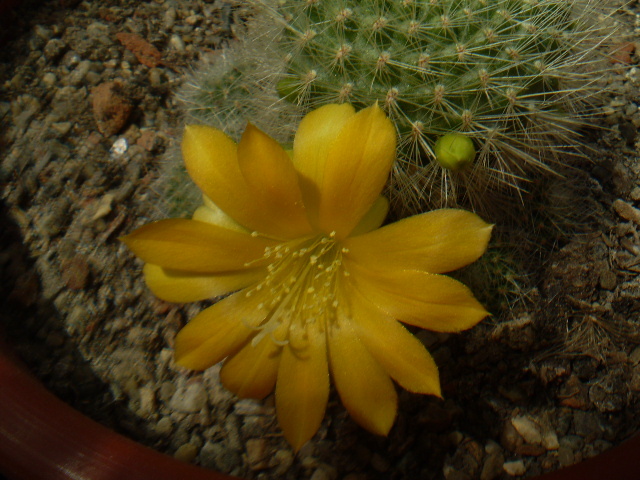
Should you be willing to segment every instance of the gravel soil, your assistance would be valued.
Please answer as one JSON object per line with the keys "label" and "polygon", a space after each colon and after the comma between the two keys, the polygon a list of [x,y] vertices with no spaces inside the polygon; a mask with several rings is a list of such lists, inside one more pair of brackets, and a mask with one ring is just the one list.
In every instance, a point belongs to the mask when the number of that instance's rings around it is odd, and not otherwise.
{"label": "gravel soil", "polygon": [[5,46],[0,52],[0,278],[0,321],[18,352],[47,387],[82,412],[129,437],[182,460],[250,479],[372,480],[377,479],[489,480],[538,475],[601,453],[638,430],[640,418],[640,144],[635,138],[640,121],[640,71],[636,54],[640,8],[635,2],[617,8],[615,16],[621,27],[614,37],[605,98],[596,122],[605,128],[586,133],[590,159],[571,181],[580,182],[588,193],[579,200],[590,213],[579,234],[567,235],[553,245],[536,249],[525,299],[462,335],[445,336],[419,333],[440,365],[445,401],[400,392],[399,418],[387,439],[370,435],[351,421],[334,393],[319,433],[295,457],[277,428],[271,396],[262,403],[237,399],[219,385],[218,366],[196,374],[174,366],[171,347],[176,333],[203,305],[177,306],[156,300],[142,283],[141,265],[117,238],[161,215],[155,181],[181,133],[180,106],[174,94],[196,63],[235,39],[235,28],[248,14],[243,5],[220,0],[91,1],[48,0],[15,11],[0,35]]}

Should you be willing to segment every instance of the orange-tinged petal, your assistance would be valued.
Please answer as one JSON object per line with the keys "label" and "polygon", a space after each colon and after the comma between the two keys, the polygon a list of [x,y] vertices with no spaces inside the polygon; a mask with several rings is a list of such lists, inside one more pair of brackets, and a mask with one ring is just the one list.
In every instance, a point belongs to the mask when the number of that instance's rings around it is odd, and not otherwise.
{"label": "orange-tinged petal", "polygon": [[371,207],[351,233],[352,236],[360,235],[374,230],[380,227],[384,221],[389,211],[389,202],[387,198],[383,196],[379,196]]}
{"label": "orange-tinged petal", "polygon": [[231,230],[207,223],[185,219],[168,219],[152,223],[139,228],[121,240],[140,258],[145,262],[171,269],[204,273],[214,273],[232,270],[241,270],[260,265],[263,261],[264,248],[276,245],[275,241],[265,238]]}
{"label": "orange-tinged petal", "polygon": [[282,347],[276,345],[268,335],[255,346],[249,341],[238,353],[226,360],[220,372],[221,381],[226,388],[241,398],[247,398],[262,399],[273,391],[276,381]]}
{"label": "orange-tinged petal", "polygon": [[345,266],[351,274],[345,288],[355,288],[355,294],[363,296],[385,314],[406,323],[430,330],[444,332],[458,332],[474,326],[489,314],[475,298],[469,289],[460,282],[444,275],[432,274],[414,270],[393,270],[383,274],[376,274],[362,270],[345,262]]}
{"label": "orange-tinged petal", "polygon": [[320,185],[320,198],[318,226],[327,233],[335,231],[337,238],[344,238],[350,233],[371,207],[380,194],[388,178],[390,170],[395,159],[396,139],[396,132],[393,124],[376,104],[358,112],[347,120],[329,149],[324,172]]}
{"label": "orange-tinged petal", "polygon": [[330,147],[349,118],[355,115],[355,110],[350,104],[329,104],[312,111],[303,118],[295,135],[293,153],[293,163],[300,176],[302,193],[307,212],[312,222],[317,223],[317,218],[320,199],[320,188],[322,184],[327,160]]}
{"label": "orange-tinged petal", "polygon": [[361,426],[374,434],[387,435],[393,424],[397,410],[397,394],[394,386],[388,375],[380,366],[361,342],[349,321],[343,317],[337,325],[333,324],[329,331],[329,353],[332,377],[343,404],[354,420]]}
{"label": "orange-tinged petal", "polygon": [[201,312],[184,327],[177,335],[175,341],[175,360],[178,365],[195,370],[203,370],[238,352],[256,332],[255,327],[266,317],[266,311],[257,307],[262,300],[256,296],[247,298],[244,291],[240,291],[220,301]]}
{"label": "orange-tinged petal", "polygon": [[265,269],[255,269],[238,272],[226,272],[213,275],[202,274],[177,270],[165,269],[159,266],[147,263],[143,269],[146,284],[157,297],[168,302],[185,303],[209,299],[241,289],[256,282],[265,277],[266,273]]}
{"label": "orange-tinged petal", "polygon": [[267,209],[257,194],[247,183],[238,164],[238,149],[234,141],[221,131],[211,127],[200,125],[189,125],[185,129],[182,145],[183,157],[187,171],[200,190],[222,210],[234,220],[251,231],[255,231],[278,238],[287,238],[288,232],[279,231],[279,221],[272,210]]}
{"label": "orange-tinged petal", "polygon": [[205,125],[187,125],[185,129],[182,142],[182,152],[185,166],[190,176],[202,192],[224,211],[237,221],[250,228],[251,226],[245,224],[246,216],[250,213],[252,196],[238,165],[237,154],[237,145],[233,140],[220,130]]}
{"label": "orange-tinged petal", "polygon": [[350,300],[353,324],[360,339],[371,354],[381,366],[400,386],[411,392],[441,396],[441,390],[437,365],[422,343],[397,321],[377,310],[365,299],[358,295],[354,295]]}
{"label": "orange-tinged petal", "polygon": [[246,233],[250,233],[247,229],[239,224],[229,216],[205,195],[203,195],[203,205],[197,208],[193,214],[192,219],[195,220],[208,223],[232,230]]}
{"label": "orange-tinged petal", "polygon": [[458,209],[440,209],[404,219],[361,236],[345,239],[343,244],[349,250],[348,259],[372,270],[383,271],[402,269],[416,269],[434,273],[442,273],[454,270],[473,262],[485,252],[491,234],[492,226],[473,213]]}
{"label": "orange-tinged petal", "polygon": [[298,175],[289,156],[278,143],[253,125],[249,123],[238,145],[238,162],[245,180],[264,210],[269,213],[271,222],[280,234],[288,239],[307,235],[311,230],[306,214],[298,179]]}
{"label": "orange-tinged petal", "polygon": [[308,335],[306,344],[302,345],[292,341],[283,349],[276,385],[276,406],[278,422],[283,431],[285,437],[296,453],[317,432],[325,412],[329,394],[329,375],[327,359],[325,332],[320,331],[318,323],[308,326]]}

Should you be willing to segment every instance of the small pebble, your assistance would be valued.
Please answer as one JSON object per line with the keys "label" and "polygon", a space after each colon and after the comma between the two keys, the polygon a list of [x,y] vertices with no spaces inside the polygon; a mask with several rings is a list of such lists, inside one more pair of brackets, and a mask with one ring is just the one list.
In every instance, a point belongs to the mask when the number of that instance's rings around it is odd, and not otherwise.
{"label": "small pebble", "polygon": [[506,473],[511,476],[523,476],[526,472],[526,468],[524,464],[523,460],[515,460],[513,461],[508,461],[503,464],[503,468]]}
{"label": "small pebble", "polygon": [[70,259],[61,261],[61,276],[66,285],[72,290],[83,290],[87,285],[90,272],[90,268],[85,256],[78,254]]}
{"label": "small pebble", "polygon": [[207,403],[207,394],[203,384],[199,382],[195,382],[183,388],[179,388],[174,394],[169,402],[169,406],[173,409],[179,412],[190,413],[196,413],[206,407]]}
{"label": "small pebble", "polygon": [[57,78],[55,74],[51,72],[48,72],[43,75],[42,80],[44,84],[50,87],[55,85],[57,82]]}
{"label": "small pebble", "polygon": [[158,421],[155,426],[155,431],[159,434],[165,436],[169,436],[173,431],[173,423],[169,417],[165,416]]}
{"label": "small pebble", "polygon": [[316,469],[311,476],[309,480],[337,480],[337,472],[335,468],[329,465],[325,464],[321,464]]}
{"label": "small pebble", "polygon": [[291,467],[294,459],[291,451],[287,449],[280,449],[282,450],[277,450],[270,460],[269,467],[275,467],[273,473],[276,477],[280,477],[286,473]]}
{"label": "small pebble", "polygon": [[543,433],[542,440],[542,444],[546,450],[558,450],[559,446],[558,438],[555,432],[551,431]]}
{"label": "small pebble", "polygon": [[269,467],[269,454],[267,441],[263,438],[253,438],[247,440],[246,443],[247,460],[251,470],[260,470]]}
{"label": "small pebble", "polygon": [[512,419],[511,422],[513,426],[516,430],[523,438],[527,443],[537,445],[541,444],[542,440],[542,436],[539,428],[535,422],[528,418],[523,416],[519,416]]}
{"label": "small pebble", "polygon": [[185,50],[185,44],[183,40],[179,35],[175,34],[173,34],[170,38],[169,43],[172,48],[180,52],[184,52]]}
{"label": "small pebble", "polygon": [[189,443],[181,445],[174,454],[174,458],[181,461],[189,463],[195,459],[198,454],[198,448],[192,444]]}
{"label": "small pebble", "polygon": [[632,206],[626,202],[620,199],[616,199],[613,203],[613,207],[616,213],[622,218],[626,220],[634,222],[636,225],[640,225],[640,210]]}

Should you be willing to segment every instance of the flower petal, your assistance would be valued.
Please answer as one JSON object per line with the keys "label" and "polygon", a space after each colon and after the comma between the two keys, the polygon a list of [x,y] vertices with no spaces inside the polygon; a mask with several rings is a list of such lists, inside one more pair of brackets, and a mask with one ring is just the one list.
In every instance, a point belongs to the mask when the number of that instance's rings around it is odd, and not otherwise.
{"label": "flower petal", "polygon": [[387,198],[383,196],[379,196],[371,207],[351,233],[352,236],[360,235],[377,229],[382,225],[389,211],[389,202]]}
{"label": "flower petal", "polygon": [[254,347],[251,342],[247,343],[239,352],[226,360],[220,372],[221,381],[226,388],[241,398],[247,398],[262,399],[272,392],[276,382],[282,347],[277,346],[267,335]]}
{"label": "flower petal", "polygon": [[201,312],[184,327],[177,335],[175,341],[175,360],[178,365],[192,370],[203,370],[219,362],[228,356],[236,353],[256,331],[255,327],[266,317],[266,311],[256,307],[263,300],[255,296],[247,298],[245,292],[241,291],[229,296]]}
{"label": "flower petal", "polygon": [[331,145],[327,157],[324,174],[320,184],[320,201],[318,226],[327,233],[335,231],[337,238],[346,238],[371,207],[380,194],[388,178],[390,170],[395,159],[396,139],[396,132],[393,124],[376,104],[360,111],[348,119]]}
{"label": "flower petal", "polygon": [[238,160],[238,148],[234,141],[221,131],[211,127],[200,125],[189,125],[185,129],[182,145],[183,157],[187,171],[200,190],[215,204],[234,220],[251,231],[255,231],[278,238],[288,238],[289,232],[280,230],[281,224],[278,213],[267,207],[255,190],[250,187],[242,173]]}
{"label": "flower petal", "polygon": [[316,323],[308,326],[308,332],[306,348],[292,345],[292,341],[283,349],[276,386],[276,406],[278,422],[283,431],[285,437],[296,453],[317,432],[325,412],[329,394],[329,374],[328,370],[325,334]]}
{"label": "flower petal", "polygon": [[237,158],[237,145],[233,140],[220,130],[205,125],[186,125],[182,142],[182,152],[185,166],[189,174],[200,190],[224,211],[237,221],[250,228],[245,222],[247,215],[251,212],[252,195],[240,170]]}
{"label": "flower petal", "polygon": [[248,230],[239,224],[229,216],[210,199],[205,195],[203,195],[203,205],[202,205],[196,209],[192,217],[193,220],[209,223],[215,225],[232,230],[246,233],[250,233]]}
{"label": "flower petal", "polygon": [[241,289],[265,277],[266,273],[264,269],[255,269],[239,272],[228,272],[212,275],[194,273],[177,270],[165,269],[159,266],[147,263],[143,269],[146,284],[157,297],[168,302],[185,303],[209,299]]}
{"label": "flower petal", "polygon": [[299,174],[304,202],[310,219],[316,225],[320,201],[320,188],[325,172],[326,163],[330,147],[349,118],[355,115],[355,110],[350,104],[329,104],[312,111],[303,118],[295,135],[293,153],[293,160],[295,167]]}
{"label": "flower petal", "polygon": [[289,156],[278,143],[253,125],[249,123],[238,145],[238,160],[240,168],[248,186],[253,192],[273,224],[273,229],[286,238],[296,238],[310,233],[311,228],[307,218],[298,180],[298,175]]}
{"label": "flower petal", "polygon": [[121,240],[140,258],[145,262],[171,269],[204,273],[214,273],[231,270],[242,270],[260,265],[266,261],[263,257],[265,248],[277,245],[275,241],[259,236],[254,236],[220,227],[208,223],[185,219],[168,219],[152,223],[139,228]]}
{"label": "flower petal", "polygon": [[447,276],[412,270],[393,270],[383,274],[376,274],[358,269],[355,265],[344,264],[351,274],[346,288],[355,288],[355,294],[363,296],[385,314],[406,323],[430,330],[444,332],[458,332],[474,326],[489,314],[465,285]]}
{"label": "flower petal", "polygon": [[337,325],[333,324],[329,331],[329,352],[332,376],[342,402],[349,413],[358,424],[372,433],[380,435],[387,435],[393,424],[397,410],[397,395],[393,383],[387,374],[376,361],[362,343],[356,334],[349,320],[343,317]]}
{"label": "flower petal", "polygon": [[364,298],[359,295],[355,295],[350,299],[353,324],[360,339],[371,354],[385,371],[403,388],[414,393],[428,394],[440,397],[441,391],[437,366],[432,357],[421,342],[397,321],[379,311]]}
{"label": "flower petal", "polygon": [[492,227],[475,214],[460,209],[441,209],[404,219],[361,236],[345,239],[344,245],[349,251],[347,258],[371,270],[382,271],[402,269],[417,269],[432,273],[442,273],[454,270],[473,262],[483,254],[487,247]]}

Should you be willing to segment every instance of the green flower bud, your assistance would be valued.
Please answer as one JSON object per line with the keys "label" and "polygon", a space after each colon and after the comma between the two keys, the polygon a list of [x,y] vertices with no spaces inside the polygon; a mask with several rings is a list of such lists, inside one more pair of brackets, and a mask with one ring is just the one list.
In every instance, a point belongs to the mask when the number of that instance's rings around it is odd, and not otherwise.
{"label": "green flower bud", "polygon": [[476,153],[475,147],[473,141],[467,136],[455,133],[451,133],[440,137],[436,142],[434,147],[435,151],[436,159],[443,168],[454,171],[458,171],[471,164],[475,157]]}

